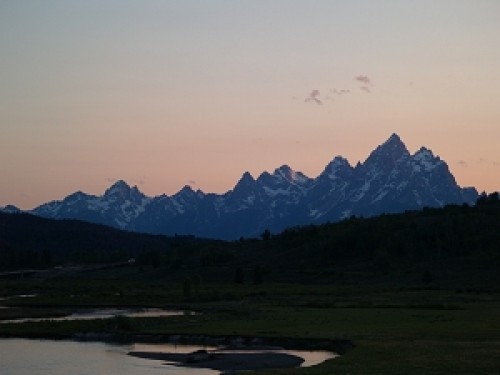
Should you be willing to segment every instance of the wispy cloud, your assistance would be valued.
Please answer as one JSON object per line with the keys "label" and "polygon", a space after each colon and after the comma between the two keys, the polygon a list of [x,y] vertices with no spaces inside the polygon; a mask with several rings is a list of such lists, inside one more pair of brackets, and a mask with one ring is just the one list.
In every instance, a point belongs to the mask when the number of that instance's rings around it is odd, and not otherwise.
{"label": "wispy cloud", "polygon": [[348,89],[339,89],[341,90],[336,89],[332,89],[331,92],[332,93],[339,96],[344,95],[350,94],[351,91]]}
{"label": "wispy cloud", "polygon": [[485,164],[487,164],[495,166],[500,166],[500,162],[494,161],[493,161],[485,158],[481,158],[479,159],[480,163]]}
{"label": "wispy cloud", "polygon": [[321,99],[319,98],[320,96],[321,95],[319,90],[315,89],[316,90],[312,90],[310,94],[306,97],[305,102],[312,103],[314,103],[318,105],[322,105],[323,103]]}
{"label": "wispy cloud", "polygon": [[188,185],[193,186],[194,186],[198,183],[196,181],[191,179],[191,180],[188,181]]}
{"label": "wispy cloud", "polygon": [[[349,87],[351,88],[336,88],[324,89],[328,92],[323,94],[319,89],[315,89],[309,92],[309,94],[305,97],[304,102],[318,105],[322,105],[328,102],[335,102],[336,98],[337,97],[349,95],[354,92],[355,88]],[[357,84],[359,89],[364,91],[366,93],[371,93],[375,86],[372,81],[368,75],[361,74],[354,76],[354,80]],[[297,100],[297,96],[293,96],[292,99]]]}
{"label": "wispy cloud", "polygon": [[130,180],[132,184],[138,185],[142,185],[145,184],[145,178],[143,177],[139,177],[137,178],[135,177]]}
{"label": "wispy cloud", "polygon": [[461,167],[466,168],[468,167],[468,163],[467,162],[463,160],[459,160],[458,163]]}
{"label": "wispy cloud", "polygon": [[360,83],[364,84],[365,86],[368,85],[373,85],[373,84],[370,79],[367,75],[356,75],[354,79]]}
{"label": "wispy cloud", "polygon": [[360,89],[366,92],[367,93],[371,93],[371,87],[373,87],[374,86],[370,78],[366,75],[358,75],[353,78],[360,84],[361,84]]}

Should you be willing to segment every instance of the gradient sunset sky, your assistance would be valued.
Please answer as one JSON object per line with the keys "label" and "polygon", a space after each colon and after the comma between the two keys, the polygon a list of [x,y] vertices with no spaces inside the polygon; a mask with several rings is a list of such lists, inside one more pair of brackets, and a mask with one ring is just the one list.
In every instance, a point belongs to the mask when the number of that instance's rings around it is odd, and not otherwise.
{"label": "gradient sunset sky", "polygon": [[149,195],[174,194],[186,184],[206,192],[222,193],[232,188],[246,170],[256,177],[285,163],[313,178],[337,155],[345,156],[351,164],[365,160],[369,152],[395,132],[400,135],[411,153],[425,145],[447,162],[459,185],[492,192],[500,189],[500,0],[387,0],[305,1],[286,0],[168,1],[87,0],[0,1],[0,207],[12,203],[25,210],[80,190],[98,195],[120,178]]}

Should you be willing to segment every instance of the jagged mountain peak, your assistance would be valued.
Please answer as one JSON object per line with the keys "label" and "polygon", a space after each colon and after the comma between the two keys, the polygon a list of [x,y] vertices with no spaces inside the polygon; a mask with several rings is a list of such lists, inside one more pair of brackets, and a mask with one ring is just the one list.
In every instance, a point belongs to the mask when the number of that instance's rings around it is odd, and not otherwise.
{"label": "jagged mountain peak", "polygon": [[325,170],[328,169],[336,168],[341,167],[351,167],[351,166],[348,160],[345,158],[341,156],[337,156],[326,166]]}
{"label": "jagged mountain peak", "polygon": [[241,185],[252,184],[256,181],[255,180],[251,174],[249,173],[251,172],[246,171],[242,176],[236,185],[236,186]]}
{"label": "jagged mountain peak", "polygon": [[79,190],[67,196],[65,199],[69,201],[73,201],[85,199],[89,196],[83,192]]}
{"label": "jagged mountain peak", "polygon": [[17,207],[13,205],[8,205],[0,209],[0,212],[9,213],[19,213],[23,212]]}
{"label": "jagged mountain peak", "polygon": [[185,185],[184,187],[173,196],[173,198],[190,198],[197,197],[201,198],[205,195],[201,190],[197,189],[196,191],[189,185]]}
{"label": "jagged mountain peak", "polygon": [[276,177],[273,173],[273,175],[266,171],[263,171],[259,176],[256,181],[262,186],[266,186],[273,185],[276,183]]}
{"label": "jagged mountain peak", "polygon": [[398,143],[403,143],[400,137],[397,133],[392,133],[390,137],[387,139],[385,143],[389,143],[393,142]]}
{"label": "jagged mountain peak", "polygon": [[294,172],[293,171],[292,168],[288,165],[285,164],[279,167],[274,170],[274,175],[289,175]]}
{"label": "jagged mountain peak", "polygon": [[203,196],[206,194],[201,190],[199,189],[195,190],[189,185],[186,184],[181,190],[174,195],[175,196],[199,196]]}
{"label": "jagged mountain peak", "polygon": [[386,141],[379,146],[377,147],[375,151],[379,150],[389,151],[408,154],[408,150],[407,150],[406,146],[401,139],[396,133],[393,133]]}
{"label": "jagged mountain peak", "polygon": [[404,157],[411,156],[405,145],[401,140],[401,138],[394,132],[387,140],[376,148],[369,156],[366,160],[364,164],[369,164],[375,162],[391,163],[392,164]]}
{"label": "jagged mountain peak", "polygon": [[350,165],[347,159],[344,157],[340,155],[338,155],[334,157],[334,158],[330,163],[330,164],[334,163],[335,164],[346,164]]}
{"label": "jagged mountain peak", "polygon": [[252,189],[255,187],[256,181],[252,175],[247,171],[246,171],[239,180],[236,184],[232,190],[233,192],[242,191],[247,191],[248,189]]}
{"label": "jagged mountain peak", "polygon": [[117,194],[121,194],[125,192],[131,191],[131,187],[123,180],[118,180],[113,184],[105,191],[104,196],[107,196]]}
{"label": "jagged mountain peak", "polygon": [[242,179],[248,179],[253,181],[254,179],[250,172],[246,171],[245,171],[242,176]]}
{"label": "jagged mountain peak", "polygon": [[353,169],[347,159],[341,156],[336,156],[325,168],[321,175],[327,176],[330,179],[336,179],[339,174],[350,173]]}
{"label": "jagged mountain peak", "polygon": [[127,200],[140,201],[146,197],[138,188],[137,186],[132,187],[123,180],[118,180],[105,191],[103,198],[107,200],[120,200],[118,201]]}
{"label": "jagged mountain peak", "polygon": [[423,146],[415,153],[414,158],[433,158],[435,157],[432,151],[429,149]]}
{"label": "jagged mountain peak", "polygon": [[191,186],[186,184],[186,185],[182,186],[184,187],[177,193],[180,194],[178,193],[184,194],[188,193],[189,194],[194,193],[194,191]]}
{"label": "jagged mountain peak", "polygon": [[289,166],[285,164],[280,167],[275,169],[273,176],[283,179],[291,183],[302,183],[306,182],[309,178],[302,173],[297,171],[295,171]]}
{"label": "jagged mountain peak", "polygon": [[428,206],[433,207],[451,203],[464,203],[473,204],[478,195],[475,189],[464,189],[457,185],[445,162],[424,146],[411,156],[400,138],[395,132],[371,153],[364,163],[358,163],[354,168],[343,156],[336,156],[316,178],[312,179],[284,164],[270,173],[263,171],[256,180],[248,171],[243,174],[233,189],[221,195],[213,193],[206,194],[187,185],[173,196],[162,195],[150,198],[142,194],[136,186],[132,188],[123,180],[118,181],[108,188],[103,196],[95,196],[77,192],[63,200],[46,203],[30,212],[38,215],[53,218],[73,218],[106,224],[125,229],[160,234],[189,233],[207,237],[233,239],[242,236],[254,236],[266,229],[276,232],[290,226],[341,220],[352,215],[370,216],[382,213],[396,212]]}
{"label": "jagged mountain peak", "polygon": [[432,151],[422,146],[412,157],[413,163],[419,168],[423,168],[427,173],[439,166],[446,165],[439,157],[434,155]]}

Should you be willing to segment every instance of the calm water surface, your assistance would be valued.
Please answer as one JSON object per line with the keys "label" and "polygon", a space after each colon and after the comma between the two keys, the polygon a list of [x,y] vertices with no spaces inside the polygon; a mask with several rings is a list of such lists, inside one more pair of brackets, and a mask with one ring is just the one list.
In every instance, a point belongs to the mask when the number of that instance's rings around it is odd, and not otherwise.
{"label": "calm water surface", "polygon": [[[168,344],[141,344],[115,345],[98,342],[87,342],[17,339],[0,339],[0,373],[8,375],[145,375],[211,375],[220,374],[216,370],[185,368],[166,365],[161,361],[133,357],[126,355],[130,351],[147,351],[181,353],[188,353],[201,349],[212,350],[216,348],[206,347]],[[300,356],[305,359],[303,366],[311,366],[322,362],[327,359],[335,357],[334,353],[322,351],[281,351]]]}
{"label": "calm water surface", "polygon": [[[166,365],[161,361],[142,359],[128,356],[127,352],[134,350],[143,350],[147,345],[111,345],[107,343],[17,339],[0,339],[0,373],[7,375],[212,375],[220,373],[212,370],[184,368]],[[174,352],[192,351],[192,348],[188,348],[171,345],[167,348],[164,344],[164,349]]]}
{"label": "calm water surface", "polygon": [[119,316],[134,317],[155,317],[174,316],[194,314],[193,312],[168,310],[151,308],[149,309],[134,310],[130,309],[98,309],[78,311],[66,316],[60,317],[27,318],[23,318],[0,321],[0,323],[13,323],[36,322],[46,321],[83,320],[103,319],[107,319]]}

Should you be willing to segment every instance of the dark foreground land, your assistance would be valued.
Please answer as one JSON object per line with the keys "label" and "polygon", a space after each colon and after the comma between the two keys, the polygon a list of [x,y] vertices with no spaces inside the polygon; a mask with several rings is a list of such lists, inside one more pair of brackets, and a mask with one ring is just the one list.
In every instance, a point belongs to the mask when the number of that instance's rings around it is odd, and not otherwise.
{"label": "dark foreground land", "polygon": [[[32,316],[54,316],[89,307],[157,307],[193,311],[197,313],[170,317],[115,318],[106,320],[0,324],[0,337],[34,337],[126,341],[160,341],[183,340],[187,343],[198,343],[204,340],[257,341],[290,349],[319,349],[339,352],[341,356],[310,368],[260,369],[261,358],[251,360],[259,374],[500,374],[500,200],[497,194],[482,198],[475,207],[453,206],[370,219],[352,218],[341,223],[290,229],[277,236],[264,232],[261,239],[243,239],[233,242],[154,238],[142,239],[123,254],[119,251],[124,243],[131,243],[129,233],[123,239],[115,231],[109,237],[106,230],[86,227],[90,232],[82,231],[79,223],[40,223],[29,217],[0,217],[4,221],[0,228],[0,262],[6,272],[26,267],[45,267],[45,271],[6,273],[0,278],[0,303],[10,308],[0,308],[0,320]],[[108,252],[89,252],[82,247],[88,238],[98,239],[87,246],[107,248]],[[131,255],[137,258],[135,262],[126,262]],[[66,243],[57,240],[65,233]],[[101,237],[87,234],[100,233]]]}
{"label": "dark foreground land", "polygon": [[183,283],[134,282],[111,280],[84,280],[62,279],[39,281],[2,281],[0,290],[14,294],[36,293],[37,297],[8,299],[2,303],[16,305],[16,309],[0,309],[0,317],[53,314],[88,306],[149,306],[195,310],[198,314],[156,318],[130,318],[120,317],[109,320],[48,322],[0,325],[0,336],[94,339],[113,341],[119,340],[168,341],[173,337],[193,343],[206,338],[224,336],[228,338],[252,340],[258,338],[286,348],[315,348],[340,351],[343,355],[314,367],[277,370],[262,370],[261,374],[452,374],[497,374],[500,366],[500,288],[454,289],[431,287],[393,287],[381,285],[353,285],[349,286],[278,284],[203,284],[189,298],[184,294]]}

